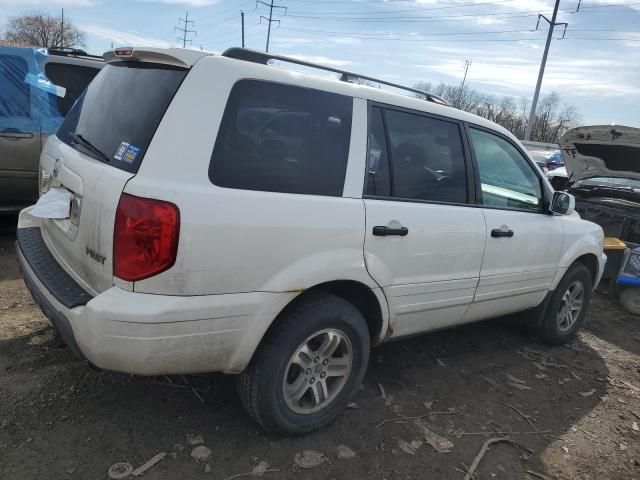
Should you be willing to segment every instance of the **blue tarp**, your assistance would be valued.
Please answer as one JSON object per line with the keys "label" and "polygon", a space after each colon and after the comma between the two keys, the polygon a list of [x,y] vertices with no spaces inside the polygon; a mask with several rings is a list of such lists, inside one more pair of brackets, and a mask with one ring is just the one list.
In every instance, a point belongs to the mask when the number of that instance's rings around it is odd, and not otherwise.
{"label": "blue tarp", "polygon": [[44,58],[49,55],[45,49],[8,47],[0,46],[0,130],[15,130],[23,132],[35,132],[39,131],[46,134],[54,133],[62,122],[63,116],[58,109],[57,98],[65,95],[65,89],[55,85],[48,79],[40,67]]}

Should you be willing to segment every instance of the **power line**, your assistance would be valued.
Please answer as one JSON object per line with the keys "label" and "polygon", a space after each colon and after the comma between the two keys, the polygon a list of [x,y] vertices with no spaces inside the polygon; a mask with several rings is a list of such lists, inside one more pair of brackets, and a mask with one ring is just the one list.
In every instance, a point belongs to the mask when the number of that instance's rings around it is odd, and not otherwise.
{"label": "power line", "polygon": [[[231,37],[235,37],[238,35],[238,31],[237,27],[233,28],[233,29],[221,32],[216,32],[215,34],[209,35],[200,36],[200,38],[208,42],[213,42],[217,41],[224,40]],[[249,30],[261,24],[256,23],[249,26],[245,27],[245,34]]]}
{"label": "power line", "polygon": [[273,8],[279,9],[283,9],[285,12],[285,16],[287,11],[287,7],[274,4],[274,0],[270,0],[270,3],[267,3],[261,0],[256,0],[256,9],[259,3],[268,7],[269,7],[269,16],[268,18],[264,16],[260,15],[260,23],[263,19],[268,22],[268,27],[266,43],[266,47],[265,51],[268,52],[269,50],[269,45],[271,29],[271,23],[277,22],[280,26],[280,20],[271,18],[273,17]]}
{"label": "power line", "polygon": [[[534,33],[537,31],[532,29],[497,32],[454,32],[448,33],[408,34],[386,33],[350,33],[334,31],[299,29],[291,27],[280,27],[283,29],[295,31],[301,31],[314,35],[322,36],[331,35],[339,35],[346,38],[350,38],[362,40],[385,41],[416,42],[515,42],[529,41],[532,42],[542,41],[542,38],[493,38],[489,39],[475,38],[471,40],[467,38],[463,39],[439,38],[399,38],[398,35],[407,35],[411,37],[422,36],[435,36],[446,37],[450,35],[475,35],[505,33]],[[555,38],[558,40],[595,40],[614,41],[618,40],[623,41],[640,41],[640,38],[610,38],[574,37],[568,36],[563,38]],[[592,32],[597,30],[584,29],[580,30],[572,30],[568,33],[577,32]],[[617,33],[626,33],[633,34],[639,32],[631,31]]]}
{"label": "power line", "polygon": [[[227,8],[223,10],[217,12],[213,12],[213,14],[211,17],[207,16],[201,17],[205,19],[211,18],[215,19],[232,14],[237,15],[237,11],[248,7],[248,5],[253,4],[255,0],[247,0],[246,2],[242,3],[231,8]],[[203,23],[202,21],[198,21],[200,26],[204,25],[209,23]],[[212,7],[213,11],[217,7]]]}
{"label": "power line", "polygon": [[379,37],[397,37],[401,35],[412,37],[423,36],[439,36],[462,35],[478,35],[493,34],[516,33],[532,33],[536,31],[535,29],[506,30],[494,31],[461,32],[451,32],[415,33],[394,33],[390,32],[386,33],[379,33],[353,32],[333,31],[319,30],[290,27],[280,27],[285,30],[297,31],[306,33],[327,35],[325,34],[350,36]]}
{"label": "power line", "polygon": [[[340,17],[318,12],[314,14],[306,12],[304,14],[292,12],[286,15],[293,18],[320,20],[346,21],[355,22],[368,22],[375,23],[379,22],[390,23],[420,23],[425,22],[440,21],[444,19],[460,19],[469,18],[475,20],[479,17],[488,17],[496,19],[507,18],[521,18],[539,15],[539,10],[522,11],[514,12],[480,13],[430,16],[414,15],[410,16],[405,15],[395,16],[389,16],[397,12],[393,10],[378,13],[384,17],[376,18],[358,16],[344,17]],[[582,6],[579,13],[616,13],[616,11],[609,10],[615,7],[627,7],[640,5],[640,1],[626,4],[610,4],[590,6]],[[577,12],[573,9],[558,9],[559,13],[575,14]]]}
{"label": "power line", "polygon": [[197,34],[196,30],[188,30],[189,24],[194,25],[194,21],[188,19],[189,12],[187,10],[185,19],[179,18],[178,22],[184,24],[184,26],[178,27],[174,27],[174,31],[179,31],[183,33],[182,38],[178,37],[178,40],[182,40],[183,44],[183,48],[186,48],[186,44],[188,41],[190,45],[193,40],[187,38],[188,34],[194,34],[194,39]]}
{"label": "power line", "polygon": [[205,23],[199,22],[200,27],[206,26],[208,28],[215,27],[230,21],[238,19],[237,18],[237,13],[234,12],[232,15],[226,17],[222,20],[217,21],[212,23]]}
{"label": "power line", "polygon": [[[293,18],[316,20],[322,20],[345,21],[361,23],[419,23],[438,22],[443,20],[456,19],[470,19],[475,21],[480,17],[486,17],[495,19],[510,18],[519,18],[537,16],[539,10],[534,11],[514,12],[492,13],[481,14],[477,13],[471,14],[444,15],[430,16],[385,16],[384,18],[352,17],[316,16],[293,14],[286,15]],[[567,10],[568,13],[573,13],[573,10]]]}
{"label": "power line", "polygon": [[[323,15],[386,15],[390,13],[401,13],[429,11],[451,9],[455,9],[469,7],[480,7],[488,5],[498,5],[515,2],[519,0],[498,0],[494,1],[477,2],[444,6],[424,8],[401,9],[392,9],[372,12],[370,11],[346,12],[306,12],[308,11],[300,12],[309,15],[316,15],[314,14]],[[298,12],[294,11],[292,14]]]}

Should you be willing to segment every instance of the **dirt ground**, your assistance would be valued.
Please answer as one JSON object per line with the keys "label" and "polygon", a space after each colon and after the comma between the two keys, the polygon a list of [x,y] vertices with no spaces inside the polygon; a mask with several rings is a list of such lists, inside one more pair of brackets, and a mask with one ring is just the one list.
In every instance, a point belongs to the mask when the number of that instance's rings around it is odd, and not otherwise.
{"label": "dirt ground", "polygon": [[[156,379],[94,371],[54,344],[51,328],[25,289],[15,264],[14,237],[15,219],[0,219],[0,478],[15,480],[40,479],[105,479],[112,464],[128,461],[136,468],[161,451],[168,455],[144,474],[145,479],[226,479],[241,473],[249,473],[261,462],[267,462],[271,469],[262,476],[267,479],[309,478],[314,479],[463,479],[485,440],[505,436],[519,443],[519,447],[503,442],[489,447],[476,472],[477,479],[640,479],[640,319],[626,314],[616,303],[599,295],[592,301],[587,327],[570,346],[550,348],[543,346],[510,319],[481,323],[386,345],[373,350],[368,374],[352,405],[333,426],[303,438],[279,438],[265,434],[247,417],[236,396],[234,377],[218,375],[171,379],[178,385],[188,381],[196,390],[160,384]],[[198,463],[191,458],[195,434],[200,436],[212,454],[205,463]],[[304,470],[296,462],[296,455],[307,450],[323,454],[320,464]],[[340,444],[356,452],[353,458],[338,458]]]}

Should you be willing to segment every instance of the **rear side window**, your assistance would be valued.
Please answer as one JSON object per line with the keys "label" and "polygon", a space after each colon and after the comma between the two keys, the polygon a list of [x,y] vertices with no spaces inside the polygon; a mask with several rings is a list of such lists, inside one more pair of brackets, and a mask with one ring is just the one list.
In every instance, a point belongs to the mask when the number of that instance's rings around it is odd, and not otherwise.
{"label": "rear side window", "polygon": [[72,108],[59,129],[57,135],[63,142],[97,159],[129,172],[137,171],[155,132],[167,108],[187,73],[185,69],[156,64],[133,62],[118,62],[106,65],[89,85],[84,93]]}
{"label": "rear side window", "polygon": [[54,84],[66,88],[66,93],[64,97],[57,97],[58,110],[62,116],[66,115],[74,103],[81,95],[87,86],[101,69],[85,66],[52,62],[48,62],[45,66],[45,73],[48,79],[52,81]]}
{"label": "rear side window", "polygon": [[24,81],[28,71],[28,66],[26,60],[20,57],[13,55],[0,55],[0,85],[3,85],[0,89],[0,117],[24,117],[29,118],[31,114],[30,101],[30,86]]}
{"label": "rear side window", "polygon": [[353,101],[350,97],[304,88],[255,80],[240,80],[232,88],[215,145],[209,171],[209,178],[214,184],[222,187],[275,192],[337,196],[342,195],[349,149]]}
{"label": "rear side window", "polygon": [[[398,197],[404,199],[453,203],[467,203],[467,186],[465,160],[460,131],[457,123],[451,122],[414,113],[374,107],[371,112],[369,139],[369,168],[366,194],[370,195]],[[387,181],[390,187],[384,186]],[[384,166],[388,158],[388,166]]]}

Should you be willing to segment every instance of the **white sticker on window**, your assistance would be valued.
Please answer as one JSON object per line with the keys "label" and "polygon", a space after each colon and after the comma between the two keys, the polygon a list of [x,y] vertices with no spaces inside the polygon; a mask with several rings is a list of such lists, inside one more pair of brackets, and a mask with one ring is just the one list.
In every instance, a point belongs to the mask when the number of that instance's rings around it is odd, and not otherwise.
{"label": "white sticker on window", "polygon": [[121,142],[121,143],[116,152],[114,156],[114,159],[121,161],[122,161],[124,155],[128,148],[130,144],[126,142]]}

